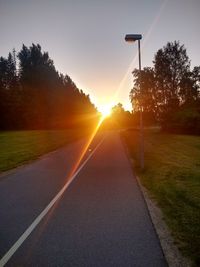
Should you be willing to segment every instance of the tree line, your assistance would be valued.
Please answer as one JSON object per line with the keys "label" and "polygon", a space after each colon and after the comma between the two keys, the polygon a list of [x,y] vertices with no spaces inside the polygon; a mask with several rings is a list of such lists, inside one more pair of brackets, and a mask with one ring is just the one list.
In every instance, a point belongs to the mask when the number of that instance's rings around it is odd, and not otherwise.
{"label": "tree line", "polygon": [[130,98],[133,105],[133,111],[136,116],[142,108],[144,120],[146,124],[157,123],[161,125],[163,130],[174,132],[180,132],[196,134],[200,134],[200,66],[195,66],[191,71],[190,61],[185,47],[177,41],[173,42],[169,42],[162,48],[158,50],[154,57],[153,63],[153,67],[146,67],[142,69],[141,74],[138,69],[133,70],[134,82],[134,86],[130,93]]}
{"label": "tree line", "polygon": [[29,47],[23,45],[19,53],[14,50],[8,54],[8,58],[0,57],[0,130],[29,129],[55,129],[77,127],[85,126],[93,122],[98,113],[95,107],[91,102],[89,96],[79,89],[68,75],[60,74],[56,69],[52,60],[49,56],[47,52],[43,52],[40,45],[33,44]]}

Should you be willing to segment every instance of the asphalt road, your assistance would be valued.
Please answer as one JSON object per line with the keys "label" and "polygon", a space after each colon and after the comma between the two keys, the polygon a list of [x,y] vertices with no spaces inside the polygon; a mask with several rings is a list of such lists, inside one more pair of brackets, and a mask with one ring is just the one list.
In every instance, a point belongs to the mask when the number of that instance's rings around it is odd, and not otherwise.
{"label": "asphalt road", "polygon": [[[81,164],[83,164],[78,173],[69,178],[72,169],[85,145],[85,139],[77,142],[48,155],[35,162],[6,175],[0,181],[0,266],[4,265],[6,257],[6,266],[35,266],[62,266],[83,267],[87,266],[102,267],[127,267],[131,266],[140,267],[154,267],[167,266],[144,200],[136,180],[133,174],[123,146],[117,133],[108,133],[105,137],[99,136],[90,147]],[[45,215],[40,215],[52,200],[62,189],[66,182],[69,182],[58,199]],[[39,215],[44,216],[40,221],[36,223]],[[73,177],[72,183],[68,181]],[[33,229],[29,226],[34,224]]]}

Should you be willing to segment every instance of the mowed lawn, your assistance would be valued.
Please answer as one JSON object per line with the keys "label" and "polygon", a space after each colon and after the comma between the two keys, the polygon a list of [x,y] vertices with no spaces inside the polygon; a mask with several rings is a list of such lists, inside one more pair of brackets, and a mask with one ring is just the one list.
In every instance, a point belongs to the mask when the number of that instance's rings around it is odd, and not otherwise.
{"label": "mowed lawn", "polygon": [[172,232],[178,246],[184,255],[192,259],[194,266],[200,266],[200,136],[194,136],[163,134],[158,132],[147,130],[145,133],[145,170],[141,172],[138,165],[138,151],[139,137],[137,131],[125,131],[122,133],[122,137],[127,144],[133,163],[133,168],[139,176],[142,183],[148,190],[149,194],[154,198],[162,210],[164,215],[165,220]]}
{"label": "mowed lawn", "polygon": [[41,155],[49,152],[69,143],[78,139],[86,134],[86,130],[81,129],[77,129],[71,130],[59,130],[53,131],[55,130],[31,131],[16,131],[0,132],[0,172],[8,170],[18,166],[25,163],[29,161],[37,158]]}

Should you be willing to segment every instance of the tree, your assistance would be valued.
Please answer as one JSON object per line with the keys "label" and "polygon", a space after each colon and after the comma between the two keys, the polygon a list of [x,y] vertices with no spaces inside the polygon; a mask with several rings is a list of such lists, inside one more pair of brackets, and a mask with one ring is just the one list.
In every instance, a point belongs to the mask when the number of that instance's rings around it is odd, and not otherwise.
{"label": "tree", "polygon": [[0,117],[1,115],[0,123],[0,127],[2,128],[4,127],[6,118],[5,117],[6,105],[7,99],[7,95],[6,91],[7,85],[6,79],[7,75],[6,76],[7,70],[7,59],[0,57]]}
{"label": "tree", "polygon": [[195,72],[188,71],[180,81],[180,91],[179,89],[180,103],[183,104],[189,104],[197,100],[199,94],[198,91],[199,86],[195,78]]}
{"label": "tree", "polygon": [[174,42],[169,42],[161,49],[159,49],[155,55],[153,63],[154,64],[153,68],[145,67],[140,73],[136,68],[133,72],[134,78],[134,86],[130,93],[130,98],[133,105],[133,110],[137,113],[142,107],[144,114],[144,119],[147,115],[163,124],[165,124],[171,120],[171,116],[178,110],[180,106],[188,104],[197,101],[199,98],[200,76],[200,67],[195,67],[192,72],[190,69],[190,62],[185,47],[175,40]]}
{"label": "tree", "polygon": [[160,120],[167,120],[169,115],[175,111],[181,102],[180,96],[181,84],[190,71],[190,63],[185,47],[175,40],[174,42],[169,42],[161,49],[159,49],[155,55],[153,63],[154,63],[154,68],[156,84],[156,89],[155,91],[158,97],[157,102],[159,108],[160,114]]}
{"label": "tree", "polygon": [[127,128],[131,126],[132,122],[132,117],[130,112],[125,110],[122,104],[120,103],[119,103],[113,107],[112,110],[110,121],[112,121],[112,126],[115,128]]}
{"label": "tree", "polygon": [[193,86],[195,98],[196,100],[200,99],[200,66],[195,66],[193,69],[192,74],[193,84],[194,88]]}
{"label": "tree", "polygon": [[0,59],[0,107],[1,119],[0,128],[5,127],[9,129],[16,128],[18,119],[17,118],[21,99],[20,96],[20,92],[19,83],[17,75],[16,65],[15,54],[15,50],[13,50],[13,52],[8,54],[8,58],[6,59],[2,57]]}
{"label": "tree", "polygon": [[141,108],[143,111],[143,115],[145,124],[147,124],[155,122],[158,111],[158,107],[157,103],[158,95],[156,91],[156,84],[154,68],[146,67],[140,72],[137,68],[133,71],[134,79],[134,86],[130,93],[130,99],[133,107],[133,111],[138,114]]}
{"label": "tree", "polygon": [[50,58],[47,52],[43,52],[41,46],[33,44],[29,47],[23,45],[17,56],[19,63],[19,70],[16,69],[16,63],[15,50],[13,53],[9,53],[8,58],[0,57],[0,112],[1,114],[0,129],[37,129],[58,128],[81,127],[90,125],[94,119],[97,112],[88,95],[85,95],[83,91],[78,89],[76,85],[68,75],[59,74],[56,70],[53,62]]}
{"label": "tree", "polygon": [[119,103],[113,107],[112,110],[112,114],[115,115],[115,114],[117,115],[121,114],[120,115],[125,113],[125,111],[123,105],[120,103]]}

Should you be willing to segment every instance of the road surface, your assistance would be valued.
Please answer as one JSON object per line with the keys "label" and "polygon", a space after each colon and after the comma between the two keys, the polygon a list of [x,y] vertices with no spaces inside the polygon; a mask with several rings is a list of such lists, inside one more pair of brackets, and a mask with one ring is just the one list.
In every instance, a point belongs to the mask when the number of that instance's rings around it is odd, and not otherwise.
{"label": "road surface", "polygon": [[85,144],[84,139],[45,156],[35,162],[6,175],[0,181],[0,266],[52,266],[83,267],[87,266],[102,267],[144,267],[158,267],[167,266],[144,200],[136,180],[133,174],[123,146],[117,133],[108,133],[104,136],[99,136],[90,147],[80,165],[78,171],[70,177],[71,171],[75,165]]}

